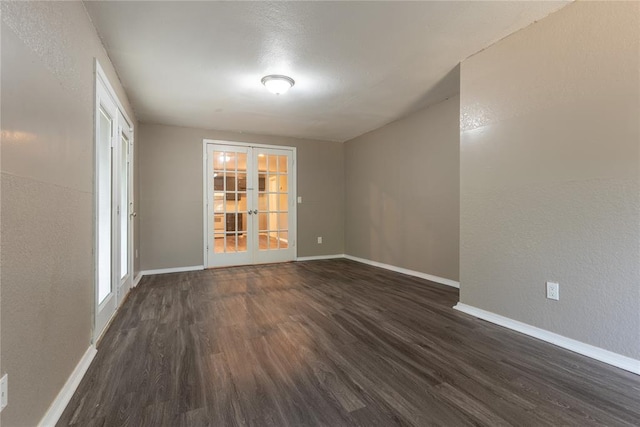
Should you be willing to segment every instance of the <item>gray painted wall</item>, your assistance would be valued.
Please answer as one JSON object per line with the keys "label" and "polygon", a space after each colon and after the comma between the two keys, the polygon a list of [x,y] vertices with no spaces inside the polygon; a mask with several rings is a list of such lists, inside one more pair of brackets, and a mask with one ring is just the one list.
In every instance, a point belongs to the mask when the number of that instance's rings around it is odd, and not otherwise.
{"label": "gray painted wall", "polygon": [[[144,270],[203,265],[203,237],[202,142],[204,138],[221,140],[292,146],[297,148],[297,195],[303,197],[303,203],[298,205],[298,256],[307,256],[340,254],[344,252],[344,179],[343,148],[341,143],[215,131],[162,125],[139,124],[141,204],[140,208],[141,268]],[[323,236],[323,244],[317,244],[317,236]]]}
{"label": "gray painted wall", "polygon": [[449,99],[345,143],[345,171],[346,189],[345,228],[346,254],[385,263],[457,281],[459,272],[459,96]]}
{"label": "gray painted wall", "polygon": [[1,172],[2,237],[1,264],[2,297],[1,306],[1,372],[9,372],[9,404],[1,414],[4,426],[33,426],[38,423],[89,346],[93,324],[94,289],[93,256],[93,165],[94,57],[98,58],[123,103],[127,101],[116,75],[81,2],[1,2],[2,123]]}
{"label": "gray painted wall", "polygon": [[[638,122],[640,115],[640,2],[576,2],[499,42],[463,62],[461,70],[461,302],[633,358],[640,359],[640,133]],[[545,299],[545,281],[560,282],[560,301]]]}

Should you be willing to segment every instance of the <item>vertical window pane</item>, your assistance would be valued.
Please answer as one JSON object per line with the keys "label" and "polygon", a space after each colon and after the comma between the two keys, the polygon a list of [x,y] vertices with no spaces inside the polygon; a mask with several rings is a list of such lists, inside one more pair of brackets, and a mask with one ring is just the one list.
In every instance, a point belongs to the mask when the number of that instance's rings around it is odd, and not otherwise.
{"label": "vertical window pane", "polygon": [[259,213],[259,230],[262,231],[267,230],[268,228],[268,218],[267,213],[261,213],[263,212]]}
{"label": "vertical window pane", "polygon": [[278,216],[278,229],[282,230],[286,230],[289,228],[288,225],[288,214],[286,213],[279,213]]}
{"label": "vertical window pane", "polygon": [[238,171],[246,171],[247,169],[247,154],[245,153],[237,153],[237,157],[238,161],[237,167]]}
{"label": "vertical window pane", "polygon": [[266,175],[260,173],[258,183],[258,188],[259,192],[265,192],[266,190],[267,185],[266,184]]}
{"label": "vertical window pane", "polygon": [[277,164],[277,160],[278,156],[270,155],[266,157],[268,157],[268,171],[271,172],[277,172],[278,168]]}
{"label": "vertical window pane", "polygon": [[214,203],[213,201],[214,212],[223,212],[224,210],[225,202],[224,197],[224,193],[215,193],[214,196]]}
{"label": "vertical window pane", "polygon": [[288,231],[280,231],[279,233],[280,245],[280,249],[284,249],[288,248]]}
{"label": "vertical window pane", "polygon": [[128,166],[128,141],[125,136],[121,136],[120,175],[120,258],[120,279],[124,279],[128,273],[128,245],[129,241],[128,222],[129,179]]}
{"label": "vertical window pane", "polygon": [[214,151],[214,160],[213,158],[214,166],[214,170],[223,170],[224,168],[225,160],[224,162],[225,157],[225,153],[223,152],[218,151]]}
{"label": "vertical window pane", "polygon": [[225,238],[224,234],[223,234],[218,233],[214,234],[214,252],[217,253],[224,253],[225,239]]}
{"label": "vertical window pane", "polygon": [[287,172],[288,165],[287,162],[287,156],[279,156],[278,159],[278,172],[286,174]]}
{"label": "vertical window pane", "polygon": [[278,187],[278,191],[283,192],[287,192],[288,190],[288,182],[287,175],[280,175],[279,178]]}
{"label": "vertical window pane", "polygon": [[276,232],[270,232],[269,235],[269,250],[278,249],[278,233]]}
{"label": "vertical window pane", "polygon": [[245,173],[238,173],[237,176],[237,190],[240,191],[246,191],[247,187],[247,174]]}
{"label": "vertical window pane", "polygon": [[214,173],[214,191],[224,191],[224,174],[221,172],[216,172],[218,173]]}
{"label": "vertical window pane", "polygon": [[226,247],[226,252],[231,253],[232,253],[236,252],[237,238],[235,234],[227,234]]}
{"label": "vertical window pane", "polygon": [[227,152],[225,157],[224,159],[226,167],[227,170],[232,171],[236,169],[237,161],[236,153],[231,152]]}
{"label": "vertical window pane", "polygon": [[99,140],[97,143],[99,152],[98,157],[99,161],[97,174],[98,184],[98,300],[99,304],[112,292],[111,253],[112,195],[112,182],[111,178],[112,166],[111,143],[112,120],[101,108],[100,112],[98,136]]}
{"label": "vertical window pane", "polygon": [[276,192],[278,191],[278,187],[277,176],[275,175],[268,175],[267,182],[267,191],[272,192]]}
{"label": "vertical window pane", "polygon": [[269,210],[270,212],[279,210],[278,209],[278,195],[276,194],[268,194],[268,200],[269,200],[268,204]]}
{"label": "vertical window pane", "polygon": [[266,172],[267,170],[267,158],[265,154],[258,154],[258,171],[261,172]]}
{"label": "vertical window pane", "polygon": [[267,204],[268,198],[266,194],[259,194],[258,199],[258,210],[261,211],[267,211],[268,209],[268,202]]}
{"label": "vertical window pane", "polygon": [[226,175],[226,191],[235,191],[236,189],[236,177],[235,173],[229,171]]}
{"label": "vertical window pane", "polygon": [[288,210],[288,195],[286,194],[280,194],[279,197],[279,210],[282,211],[287,212]]}
{"label": "vertical window pane", "polygon": [[247,193],[241,192],[242,193],[237,193],[237,199],[238,204],[237,208],[239,212],[246,212],[247,210]]}
{"label": "vertical window pane", "polygon": [[239,214],[238,215],[238,231],[242,232],[246,235],[247,227],[247,219],[248,215],[245,213],[241,213]]}
{"label": "vertical window pane", "polygon": [[224,232],[225,230],[226,225],[225,220],[225,215],[216,213],[214,215],[213,224],[213,228],[215,232]]}

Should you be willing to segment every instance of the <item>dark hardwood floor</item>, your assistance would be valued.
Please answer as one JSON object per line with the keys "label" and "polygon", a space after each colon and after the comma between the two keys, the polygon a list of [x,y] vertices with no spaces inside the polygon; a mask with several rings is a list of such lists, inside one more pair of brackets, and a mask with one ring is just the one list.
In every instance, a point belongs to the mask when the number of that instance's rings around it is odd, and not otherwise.
{"label": "dark hardwood floor", "polygon": [[131,293],[99,345],[98,354],[57,425],[100,426],[302,426],[485,425],[543,426],[640,425],[640,377],[452,310],[459,296],[455,289],[346,260],[328,260],[148,276]]}

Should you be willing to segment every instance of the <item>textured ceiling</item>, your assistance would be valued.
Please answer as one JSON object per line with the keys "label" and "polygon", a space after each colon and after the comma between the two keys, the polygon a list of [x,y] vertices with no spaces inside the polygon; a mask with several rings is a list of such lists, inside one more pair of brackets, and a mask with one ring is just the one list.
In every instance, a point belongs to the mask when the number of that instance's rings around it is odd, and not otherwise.
{"label": "textured ceiling", "polygon": [[[457,93],[459,89],[457,64],[477,51],[562,7],[567,2],[481,2],[227,2],[102,1],[84,3],[115,66],[140,121],[202,128],[340,141],[348,140]],[[269,93],[259,80],[266,74],[287,74],[297,82],[287,94],[277,96]]]}

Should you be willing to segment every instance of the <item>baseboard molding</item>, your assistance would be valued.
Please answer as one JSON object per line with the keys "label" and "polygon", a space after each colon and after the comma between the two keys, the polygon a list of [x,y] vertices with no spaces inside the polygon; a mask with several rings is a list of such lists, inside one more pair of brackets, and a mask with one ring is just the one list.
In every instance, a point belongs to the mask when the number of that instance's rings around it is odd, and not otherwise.
{"label": "baseboard molding", "polygon": [[387,264],[353,256],[347,254],[343,256],[347,259],[378,267],[382,268],[403,274],[409,275],[456,288],[460,287],[459,282],[453,280],[440,277],[408,269]]}
{"label": "baseboard molding", "polygon": [[140,276],[171,273],[184,272],[204,270],[204,265],[199,265],[197,266],[193,266],[181,267],[161,269],[145,270],[140,272]]}
{"label": "baseboard molding", "polygon": [[143,276],[143,272],[139,272],[137,276],[135,277],[133,282],[132,287],[136,287],[139,283]]}
{"label": "baseboard molding", "polygon": [[319,260],[334,259],[338,259],[343,258],[346,256],[343,254],[334,254],[332,255],[322,255],[314,256],[298,257],[297,256],[296,261],[306,261]]}
{"label": "baseboard molding", "polygon": [[487,311],[461,303],[457,303],[454,309],[498,325],[524,334],[558,346],[571,351],[639,375],[640,375],[640,360],[638,360],[625,356],[597,347],[536,327]]}
{"label": "baseboard molding", "polygon": [[91,345],[87,350],[78,363],[62,388],[50,406],[38,425],[40,427],[54,427],[58,421],[72,397],[89,367],[97,352],[95,346]]}

